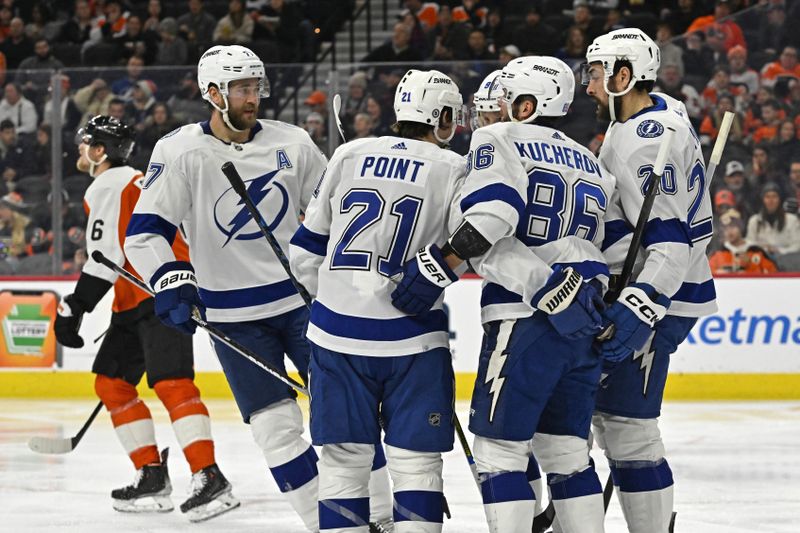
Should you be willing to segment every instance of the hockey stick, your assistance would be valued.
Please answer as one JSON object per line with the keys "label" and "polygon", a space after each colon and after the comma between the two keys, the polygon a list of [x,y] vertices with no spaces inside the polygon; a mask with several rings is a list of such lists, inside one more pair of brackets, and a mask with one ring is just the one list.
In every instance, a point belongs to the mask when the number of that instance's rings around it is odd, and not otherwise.
{"label": "hockey stick", "polygon": [[347,141],[343,129],[341,119],[339,115],[341,108],[341,98],[338,93],[333,96],[332,102],[332,106],[333,112],[338,130],[342,140],[345,144]]}
{"label": "hockey stick", "polygon": [[28,443],[29,448],[35,452],[45,454],[64,454],[73,451],[81,440],[103,406],[102,400],[96,406],[88,419],[76,435],[70,438],[52,438],[37,436],[31,438]]}
{"label": "hockey stick", "polygon": [[[285,375],[272,366],[260,360],[256,354],[204,320],[196,311],[192,317],[193,321],[210,335],[229,347],[296,391],[308,396],[308,390],[302,385],[290,377]],[[154,291],[144,282],[126,270],[107,259],[98,249],[92,253],[92,258],[99,263],[113,270],[143,291],[154,297]]]}
{"label": "hockey stick", "polygon": [[[258,210],[251,200],[241,177],[232,162],[228,161],[222,165],[222,171],[230,182],[235,192],[239,195],[263,234],[269,243],[273,251],[280,261],[285,271],[305,302],[307,307],[311,308],[311,298],[304,286],[294,277],[287,259],[279,244],[261,216]],[[453,418],[454,426],[474,479],[480,491],[480,482],[477,470],[471,450],[459,420],[454,409]],[[336,107],[337,95],[334,95],[334,107]]]}

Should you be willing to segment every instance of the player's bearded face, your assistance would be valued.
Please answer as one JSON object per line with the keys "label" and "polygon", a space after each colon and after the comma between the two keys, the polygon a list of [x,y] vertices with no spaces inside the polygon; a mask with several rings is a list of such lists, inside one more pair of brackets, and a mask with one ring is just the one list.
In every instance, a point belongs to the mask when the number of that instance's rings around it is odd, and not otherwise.
{"label": "player's bearded face", "polygon": [[[602,67],[598,64],[594,64],[589,67],[588,74],[588,84],[586,90],[587,94],[594,99],[597,105],[597,117],[602,120],[610,120],[609,105],[609,98],[604,86],[604,75]],[[610,79],[609,85],[613,84],[613,79]]]}
{"label": "player's bearded face", "polygon": [[237,129],[244,130],[254,127],[256,123],[260,96],[259,95],[259,87],[257,81],[244,80],[246,81],[232,83],[229,90],[228,99],[229,110],[228,115],[230,121]]}

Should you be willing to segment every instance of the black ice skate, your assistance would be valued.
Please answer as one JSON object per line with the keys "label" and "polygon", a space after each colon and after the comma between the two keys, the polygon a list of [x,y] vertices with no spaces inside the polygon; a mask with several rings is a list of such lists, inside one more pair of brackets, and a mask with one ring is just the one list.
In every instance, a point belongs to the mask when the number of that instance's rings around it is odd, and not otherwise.
{"label": "black ice skate", "polygon": [[168,447],[161,452],[161,464],[146,465],[137,471],[133,484],[119,489],[112,490],[113,508],[118,511],[125,512],[167,512],[172,511],[174,507],[169,496],[172,490],[167,467]]}
{"label": "black ice skate", "polygon": [[191,522],[198,522],[207,520],[240,506],[240,502],[232,495],[230,484],[221,472],[215,463],[193,474],[192,479],[192,494],[180,507],[181,511],[186,514]]}

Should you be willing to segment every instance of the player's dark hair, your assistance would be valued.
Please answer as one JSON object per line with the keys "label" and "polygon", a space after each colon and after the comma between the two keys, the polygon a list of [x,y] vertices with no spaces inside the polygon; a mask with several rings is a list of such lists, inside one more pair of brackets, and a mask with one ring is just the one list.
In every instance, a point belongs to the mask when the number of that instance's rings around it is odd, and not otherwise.
{"label": "player's dark hair", "polygon": [[[639,80],[634,84],[633,91],[649,93],[653,91],[655,84],[655,80]],[[622,67],[627,67],[633,77],[634,74],[632,64],[627,60],[617,60],[615,63],[612,75],[616,75]]]}
{"label": "player's dark hair", "polygon": [[[534,106],[534,111],[538,103],[536,99],[533,95],[519,95],[512,104],[512,109],[514,116],[518,116],[518,108],[525,102],[531,102]],[[534,120],[533,124],[551,128],[556,128],[562,117],[549,117],[539,116]]]}
{"label": "player's dark hair", "polygon": [[406,121],[399,121],[391,125],[390,129],[400,137],[410,139],[418,139],[423,138],[433,131],[433,126],[416,122]]}

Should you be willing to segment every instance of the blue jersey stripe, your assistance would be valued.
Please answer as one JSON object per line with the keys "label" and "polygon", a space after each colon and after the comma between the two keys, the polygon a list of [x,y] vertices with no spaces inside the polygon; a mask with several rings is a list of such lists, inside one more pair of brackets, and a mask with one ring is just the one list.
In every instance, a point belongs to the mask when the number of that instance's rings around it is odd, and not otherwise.
{"label": "blue jersey stripe", "polygon": [[411,316],[387,319],[367,318],[341,314],[329,309],[317,300],[312,307],[309,321],[328,334],[339,337],[361,340],[374,341],[400,341],[430,333],[448,331],[448,321],[447,316],[443,310],[433,310],[419,316]]}
{"label": "blue jersey stripe", "polygon": [[290,244],[298,246],[309,252],[319,256],[325,256],[327,251],[327,246],[329,238],[329,235],[318,234],[310,230],[301,224],[291,239]]}
{"label": "blue jersey stripe", "polygon": [[520,216],[525,209],[525,203],[516,190],[507,185],[499,183],[494,183],[475,191],[463,198],[460,205],[462,212],[466,213],[467,210],[477,204],[482,203],[496,201],[501,201],[510,205]]}
{"label": "blue jersey stripe", "polygon": [[673,243],[690,244],[688,225],[676,218],[664,220],[656,218],[649,221],[646,225],[642,240],[642,244],[646,248],[659,243]]}
{"label": "blue jersey stripe", "polygon": [[689,234],[692,242],[696,242],[710,236],[713,232],[713,226],[711,220],[707,220],[695,226],[689,228]]}
{"label": "blue jersey stripe", "polygon": [[200,288],[199,294],[204,304],[209,308],[224,309],[234,309],[262,305],[277,301],[298,293],[289,279],[278,282],[260,286],[227,290],[212,290]]}
{"label": "blue jersey stripe", "polygon": [[133,214],[126,230],[126,236],[132,236],[142,234],[154,234],[162,236],[171,246],[174,241],[177,231],[177,227],[158,215],[154,214],[145,213],[143,214]]}
{"label": "blue jersey stripe", "polygon": [[604,227],[605,231],[604,239],[601,246],[601,251],[604,251],[628,235],[633,233],[633,229],[627,221],[620,219],[616,220],[613,220],[606,222]]}
{"label": "blue jersey stripe", "polygon": [[522,303],[522,297],[498,284],[489,282],[485,285],[482,290],[480,305],[484,307],[497,304],[518,303]]}
{"label": "blue jersey stripe", "polygon": [[715,285],[713,278],[701,283],[684,282],[671,299],[691,303],[705,303],[716,299]]}

